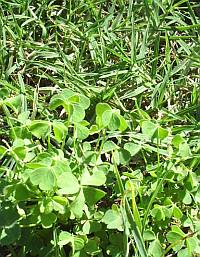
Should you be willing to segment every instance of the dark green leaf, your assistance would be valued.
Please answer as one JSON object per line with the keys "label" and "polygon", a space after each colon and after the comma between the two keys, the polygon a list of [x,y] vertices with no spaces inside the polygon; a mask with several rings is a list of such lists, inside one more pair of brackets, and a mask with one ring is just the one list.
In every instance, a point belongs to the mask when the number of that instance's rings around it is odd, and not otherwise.
{"label": "dark green leaf", "polygon": [[29,199],[30,195],[31,195],[30,192],[25,185],[21,184],[17,184],[15,188],[14,196],[17,201],[24,201],[28,199]]}
{"label": "dark green leaf", "polygon": [[42,214],[41,215],[41,223],[44,228],[49,228],[53,226],[56,221],[57,217],[56,214],[52,213],[44,214],[46,213]]}
{"label": "dark green leaf", "polygon": [[92,206],[96,204],[100,199],[104,197],[106,193],[103,191],[102,190],[91,187],[84,187],[83,190],[86,202],[86,203],[88,206]]}
{"label": "dark green leaf", "polygon": [[4,227],[3,229],[0,229],[0,244],[3,245],[10,245],[17,241],[19,238],[21,234],[21,230],[18,224],[14,224],[8,227]]}
{"label": "dark green leaf", "polygon": [[94,238],[96,239],[89,239],[88,243],[86,244],[84,249],[86,253],[92,256],[98,255],[101,251],[101,249],[99,247],[99,242],[98,238]]}

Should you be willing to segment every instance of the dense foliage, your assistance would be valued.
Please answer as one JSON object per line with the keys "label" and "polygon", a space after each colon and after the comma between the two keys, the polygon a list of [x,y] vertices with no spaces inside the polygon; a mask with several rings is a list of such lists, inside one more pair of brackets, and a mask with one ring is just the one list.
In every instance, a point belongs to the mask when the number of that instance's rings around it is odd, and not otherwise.
{"label": "dense foliage", "polygon": [[85,0],[69,1],[0,0],[0,199],[0,255],[18,257],[28,256],[43,257],[67,257],[108,256],[117,257],[140,256],[158,257],[167,256],[189,257],[200,256],[200,216],[199,212],[200,196],[199,177],[200,149],[199,145],[200,119],[199,53],[200,5],[198,1],[180,0],[146,0],[142,1],[122,0],[106,1]]}

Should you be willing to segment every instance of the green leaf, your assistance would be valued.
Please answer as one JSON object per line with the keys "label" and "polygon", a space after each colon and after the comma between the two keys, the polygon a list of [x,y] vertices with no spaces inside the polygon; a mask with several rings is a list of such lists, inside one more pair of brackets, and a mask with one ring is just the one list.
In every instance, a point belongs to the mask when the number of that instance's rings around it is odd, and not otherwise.
{"label": "green leaf", "polygon": [[109,140],[104,143],[102,153],[111,152],[119,147],[113,142],[114,141]]}
{"label": "green leaf", "polygon": [[85,169],[82,176],[81,180],[81,184],[84,185],[100,186],[104,184],[106,181],[106,177],[103,171],[99,170],[94,170],[92,175],[90,175],[89,171],[86,169]]}
{"label": "green leaf", "polygon": [[74,238],[72,234],[66,231],[61,231],[61,233],[59,235],[58,241],[58,245],[62,246],[65,245],[66,245],[74,241]]}
{"label": "green leaf", "polygon": [[[71,167],[70,169],[69,163],[67,159],[63,159],[61,156],[62,160],[60,160],[59,156],[57,160],[54,160],[54,164],[53,162],[54,165],[52,167],[54,172],[57,177],[63,173],[67,172],[71,172]],[[62,154],[64,153],[62,152],[61,152]]]}
{"label": "green leaf", "polygon": [[16,222],[20,217],[16,208],[8,204],[6,206],[5,202],[4,204],[1,204],[0,209],[0,227],[4,227],[5,226],[9,227],[13,225],[12,224],[16,223]]}
{"label": "green leaf", "polygon": [[2,228],[1,230],[0,228],[0,243],[2,246],[6,245],[10,245],[17,241],[20,237],[21,233],[21,230],[18,224],[12,224],[11,226]]}
{"label": "green leaf", "polygon": [[97,125],[93,125],[90,127],[90,131],[89,132],[91,135],[94,134],[98,133],[100,131]]}
{"label": "green leaf", "polygon": [[83,191],[85,197],[86,203],[88,206],[92,206],[96,204],[99,200],[105,196],[106,194],[105,192],[99,189],[91,187],[85,187],[84,186]]}
{"label": "green leaf", "polygon": [[144,240],[147,241],[155,240],[156,238],[155,233],[153,231],[149,230],[145,230],[143,234]]}
{"label": "green leaf", "polygon": [[152,122],[148,120],[149,121],[143,121],[142,124],[142,133],[148,137],[149,139],[153,139],[152,138],[154,135],[156,131],[158,126]]}
{"label": "green leaf", "polygon": [[128,151],[129,151],[130,155],[133,156],[137,154],[141,149],[141,145],[133,143],[129,142],[131,143],[127,143],[124,145],[124,149]]}
{"label": "green leaf", "polygon": [[122,132],[127,129],[128,125],[127,122],[123,116],[119,115],[118,116],[118,117],[120,121],[119,131],[120,130]]}
{"label": "green leaf", "polygon": [[199,245],[199,239],[196,237],[190,237],[186,239],[186,243],[188,251],[188,254],[193,255],[193,252],[194,254]]}
{"label": "green leaf", "polygon": [[34,121],[32,121],[31,124],[29,128],[31,132],[35,137],[39,138],[43,137],[45,138],[50,132],[50,123],[48,121],[36,120]]}
{"label": "green leaf", "polygon": [[177,219],[181,219],[181,218],[183,215],[182,211],[176,206],[174,206],[173,209],[173,216]]}
{"label": "green leaf", "polygon": [[[4,99],[9,96],[9,92],[8,89],[5,88],[1,88],[0,93],[0,98],[3,99]],[[1,80],[1,82],[2,82],[2,81]],[[2,86],[2,83],[1,84]]]}
{"label": "green leaf", "polygon": [[179,251],[181,249],[184,242],[183,239],[186,235],[185,234],[178,226],[174,225],[172,226],[172,230],[168,232],[166,236],[169,243],[171,243],[172,249],[175,251]]}
{"label": "green leaf", "polygon": [[107,250],[108,254],[114,257],[124,257],[125,250],[124,247],[125,249],[124,242],[125,244],[124,236],[120,233],[115,232],[111,234],[110,233],[109,242],[110,240],[110,245],[108,245]]}
{"label": "green leaf", "polygon": [[187,142],[184,142],[180,144],[179,147],[179,152],[178,153],[181,157],[186,158],[191,156],[191,153],[189,145],[188,146]]}
{"label": "green leaf", "polygon": [[159,221],[164,220],[165,220],[166,217],[162,206],[158,205],[155,205],[151,212],[151,214],[155,219]]}
{"label": "green leaf", "polygon": [[58,203],[63,206],[66,206],[68,203],[68,201],[66,197],[58,196],[54,196],[53,198],[53,202],[54,201]]}
{"label": "green leaf", "polygon": [[172,144],[178,149],[180,144],[184,142],[185,140],[178,134],[174,136],[172,140]]}
{"label": "green leaf", "polygon": [[158,127],[156,131],[155,137],[157,138],[157,137],[161,140],[165,139],[168,135],[168,130],[161,127]]}
{"label": "green leaf", "polygon": [[86,239],[86,236],[82,235],[78,235],[74,237],[74,245],[75,251],[79,251],[84,248]]}
{"label": "green leaf", "polygon": [[75,137],[79,139],[79,140],[83,140],[87,138],[88,137],[90,132],[88,128],[84,126],[80,125],[82,124],[77,123],[76,126],[76,132]]}
{"label": "green leaf", "polygon": [[97,156],[96,152],[92,151],[86,151],[84,155],[85,159],[85,164],[97,165],[96,164],[97,160]]}
{"label": "green leaf", "polygon": [[72,104],[72,105],[77,104],[79,104],[80,100],[79,95],[75,94],[74,92],[73,95],[69,97],[65,98],[67,99],[66,103],[68,104],[68,102]]}
{"label": "green leaf", "polygon": [[87,254],[91,256],[93,256],[98,255],[101,251],[101,249],[99,247],[99,239],[97,238],[93,239],[89,239],[87,244],[85,245],[84,249]]}
{"label": "green leaf", "polygon": [[[58,94],[62,95],[65,99],[72,99],[73,97],[77,97],[77,94],[73,91],[70,89],[64,89]],[[76,99],[77,102],[79,99]]]}
{"label": "green leaf", "polygon": [[194,255],[193,254],[189,254],[189,253],[187,248],[183,249],[182,249],[178,252],[177,257],[194,257]]}
{"label": "green leaf", "polygon": [[197,175],[195,175],[197,174],[191,171],[189,171],[188,176],[185,182],[185,187],[186,187],[188,191],[192,191],[195,187],[197,187],[199,183],[199,179]]}
{"label": "green leaf", "polygon": [[72,113],[71,118],[73,122],[80,122],[84,119],[85,115],[85,112],[83,108],[77,104],[75,105],[74,103],[73,108],[73,109]]}
{"label": "green leaf", "polygon": [[[113,111],[111,110],[105,110],[107,111],[103,112],[102,117],[102,125],[105,127],[107,127],[110,123],[113,113]],[[119,122],[118,126],[120,124]]]}
{"label": "green leaf", "polygon": [[190,205],[192,202],[192,198],[189,192],[187,191],[189,190],[185,190],[181,193],[182,197],[182,202],[187,205]]}
{"label": "green leaf", "polygon": [[57,219],[57,218],[56,214],[52,213],[44,214],[46,213],[42,214],[41,215],[41,223],[43,227],[44,228],[46,229],[52,227],[56,221]]}
{"label": "green leaf", "polygon": [[175,243],[175,242],[183,239],[183,235],[173,231],[169,231],[171,232],[168,232],[166,236],[169,243]]}
{"label": "green leaf", "polygon": [[7,147],[6,149],[5,147],[0,145],[0,158],[1,160],[7,151]]}
{"label": "green leaf", "polygon": [[124,149],[121,149],[117,152],[119,152],[119,159],[120,163],[124,165],[128,164],[129,160],[130,162],[131,157],[130,152]]}
{"label": "green leaf", "polygon": [[158,239],[154,240],[154,241],[150,243],[148,251],[148,254],[152,257],[162,257],[163,255],[163,250],[160,243]]}
{"label": "green leaf", "polygon": [[76,218],[78,218],[78,219],[82,217],[83,213],[83,211],[85,203],[85,198],[83,192],[83,190],[81,189],[75,200],[71,203],[70,208]]}
{"label": "green leaf", "polygon": [[43,190],[49,191],[53,191],[53,187],[54,188],[56,183],[56,179],[54,174],[51,168],[47,167],[42,167],[44,168],[39,168],[31,172],[29,176],[30,178],[31,183],[34,185],[39,185],[40,189]]}
{"label": "green leaf", "polygon": [[24,140],[20,138],[18,138],[14,140],[13,144],[13,148],[19,147],[23,147],[24,145]]}
{"label": "green leaf", "polygon": [[[113,113],[112,114],[110,121],[108,125],[108,128],[112,131],[113,131],[117,130],[120,126],[120,120],[117,114]],[[104,113],[103,115],[102,119],[103,121]]]}
{"label": "green leaf", "polygon": [[15,147],[14,146],[13,151],[17,156],[19,159],[24,160],[26,156],[26,152],[27,154],[26,149],[25,147]]}
{"label": "green leaf", "polygon": [[87,109],[89,108],[90,104],[90,99],[87,97],[83,95],[79,95],[79,103],[82,108],[86,110]]}
{"label": "green leaf", "polygon": [[15,189],[14,196],[17,201],[24,201],[30,198],[30,194],[31,196],[30,192],[25,185],[21,184],[17,184],[15,187]]}
{"label": "green leaf", "polygon": [[65,106],[66,104],[66,100],[63,95],[58,94],[58,95],[53,96],[51,99],[49,104],[50,110],[54,110],[58,107],[61,106]]}
{"label": "green leaf", "polygon": [[185,236],[186,236],[184,232],[180,229],[180,227],[176,225],[172,225],[171,230],[176,233],[184,237]]}
{"label": "green leaf", "polygon": [[96,106],[96,116],[97,114],[96,121],[97,125],[98,123],[99,128],[104,127],[106,126],[109,124],[109,120],[108,121],[108,124],[107,123],[107,121],[105,120],[104,119],[104,122],[106,122],[107,125],[106,125],[103,124],[103,117],[102,117],[105,112],[108,111],[108,115],[105,116],[104,114],[104,118],[105,119],[105,118],[108,119],[111,119],[109,118],[111,115],[110,111],[112,110],[110,106],[108,104],[104,103],[98,103]]}
{"label": "green leaf", "polygon": [[88,234],[90,234],[96,232],[101,231],[102,227],[102,224],[96,221],[91,221],[89,220],[85,222],[83,226],[83,233]]}
{"label": "green leaf", "polygon": [[118,208],[112,208],[112,210],[107,210],[102,220],[103,223],[107,224],[107,228],[110,229],[116,229],[120,231],[123,231],[123,221],[120,211],[119,212]]}
{"label": "green leaf", "polygon": [[66,173],[62,173],[57,179],[57,184],[60,189],[58,191],[59,194],[65,194],[69,195],[74,194],[78,192],[80,188],[80,186],[76,177],[70,172],[64,172]]}
{"label": "green leaf", "polygon": [[55,139],[60,143],[62,142],[67,134],[67,128],[62,122],[56,121],[54,119],[53,124],[53,128]]}
{"label": "green leaf", "polygon": [[31,121],[29,119],[30,111],[23,111],[25,112],[21,112],[18,116],[18,121],[23,124],[26,124]]}
{"label": "green leaf", "polygon": [[22,104],[22,95],[20,94],[18,95],[8,99],[4,100],[4,103],[9,107],[16,113],[18,114],[21,108]]}
{"label": "green leaf", "polygon": [[[79,100],[79,99],[73,91],[68,89],[65,89],[63,90],[59,93],[55,95],[51,98],[50,103],[49,105],[51,110],[53,110],[60,106],[66,107],[67,106],[71,103],[78,102]],[[70,100],[71,97],[71,102]]]}
{"label": "green leaf", "polygon": [[96,115],[101,117],[105,111],[110,110],[111,110],[111,107],[106,103],[98,103],[96,106]]}
{"label": "green leaf", "polygon": [[194,197],[194,199],[195,203],[199,204],[200,202],[200,187],[195,194]]}

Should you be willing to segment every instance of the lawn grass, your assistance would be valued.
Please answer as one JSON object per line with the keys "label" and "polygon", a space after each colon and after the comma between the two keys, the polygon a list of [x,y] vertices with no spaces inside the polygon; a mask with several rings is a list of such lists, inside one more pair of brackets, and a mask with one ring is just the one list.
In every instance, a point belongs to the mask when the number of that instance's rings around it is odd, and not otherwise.
{"label": "lawn grass", "polygon": [[[106,182],[95,185],[99,190],[103,190],[108,195],[93,207],[76,207],[84,210],[72,212],[68,224],[56,213],[56,220],[49,227],[40,222],[23,224],[23,214],[16,223],[22,228],[34,224],[35,230],[27,229],[21,237],[7,243],[3,240],[5,231],[11,224],[0,224],[0,244],[11,252],[15,256],[73,256],[111,256],[115,257],[132,256],[150,256],[157,257],[166,256],[191,257],[200,254],[199,245],[199,179],[200,81],[199,69],[200,65],[200,4],[198,0],[115,0],[111,1],[101,0],[64,0],[60,1],[52,0],[0,0],[0,133],[1,207],[0,216],[5,215],[4,204],[13,204],[19,212],[23,209],[29,215],[29,201],[35,206],[32,210],[35,216],[42,217],[48,199],[58,192],[44,193],[41,188],[36,190],[38,184],[26,185],[28,189],[42,193],[24,200],[16,196],[15,187],[25,178],[20,172],[27,168],[33,169],[33,162],[40,163],[43,157],[42,152],[54,154],[59,149],[63,154],[64,158],[68,159],[72,170],[79,182],[80,178],[77,172],[76,166],[98,167],[102,163],[111,167],[105,173],[107,177]],[[38,241],[42,238],[44,245],[38,246],[40,253],[23,240],[27,233],[36,233]],[[102,229],[87,234],[82,227],[90,219],[102,225]],[[123,219],[123,230],[116,226],[110,228],[106,217],[109,215]],[[68,199],[72,211],[81,197],[81,188],[79,193]],[[65,103],[54,104],[56,94],[65,102],[67,94],[72,96],[70,107]],[[75,237],[68,239],[70,243],[63,247],[61,237],[66,230]],[[23,152],[28,149],[37,153],[26,160]],[[89,156],[89,150],[95,155],[96,162],[83,156],[86,151]],[[78,104],[76,117],[70,114]],[[123,241],[122,247],[117,248],[118,241]],[[75,101],[85,101],[85,107]],[[84,247],[77,246],[79,238]],[[108,113],[103,119],[103,110]],[[79,118],[83,114],[85,121]],[[16,178],[11,172],[17,172]],[[9,192],[8,188],[15,188]],[[48,233],[52,235],[45,238]],[[116,185],[113,189],[112,183]]]}

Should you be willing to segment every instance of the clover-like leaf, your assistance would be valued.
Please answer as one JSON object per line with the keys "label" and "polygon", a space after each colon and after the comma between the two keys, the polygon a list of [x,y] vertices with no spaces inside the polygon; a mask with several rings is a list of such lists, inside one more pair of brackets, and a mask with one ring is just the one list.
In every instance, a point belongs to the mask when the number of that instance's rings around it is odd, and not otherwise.
{"label": "clover-like leaf", "polygon": [[118,208],[116,207],[112,208],[111,210],[107,210],[102,220],[106,225],[107,223],[107,228],[110,229],[118,229],[119,231],[123,231],[123,221],[122,216]]}
{"label": "clover-like leaf", "polygon": [[92,206],[98,202],[98,201],[104,197],[106,193],[103,191],[99,189],[92,187],[86,186],[83,188],[83,192],[85,197],[86,204],[89,206]]}
{"label": "clover-like leaf", "polygon": [[85,198],[83,192],[83,190],[81,189],[75,200],[71,203],[70,208],[73,213],[74,214],[76,218],[81,218],[83,214],[83,211],[85,203]]}
{"label": "clover-like leaf", "polygon": [[61,231],[61,233],[59,235],[58,241],[58,245],[62,246],[65,245],[66,245],[74,241],[74,238],[72,234],[66,231]]}
{"label": "clover-like leaf", "polygon": [[75,133],[76,131],[75,136],[75,137],[79,139],[79,140],[83,140],[87,138],[88,137],[90,132],[88,128],[84,126],[79,123],[77,123],[75,127]]}
{"label": "clover-like leaf", "polygon": [[81,107],[85,110],[89,108],[90,104],[90,99],[87,97],[81,94],[79,96],[79,103]]}
{"label": "clover-like leaf", "polygon": [[48,228],[52,227],[55,222],[56,222],[57,218],[56,214],[52,213],[44,213],[42,214],[41,215],[41,223],[44,228]]}
{"label": "clover-like leaf", "polygon": [[163,254],[163,250],[160,243],[158,239],[155,239],[154,241],[150,243],[148,251],[149,255],[149,256],[154,257],[164,257]]}
{"label": "clover-like leaf", "polygon": [[125,150],[129,151],[130,155],[133,156],[137,154],[141,149],[141,145],[140,144],[136,144],[131,142],[129,142],[125,144],[124,147]]}
{"label": "clover-like leaf", "polygon": [[67,133],[67,128],[62,122],[58,121],[55,121],[54,119],[53,124],[53,129],[55,138],[60,144],[63,141]]}
{"label": "clover-like leaf", "polygon": [[96,106],[96,114],[98,117],[102,117],[102,115],[105,111],[110,110],[111,110],[111,107],[106,103],[98,103]]}
{"label": "clover-like leaf", "polygon": [[32,121],[29,127],[30,130],[33,135],[38,138],[45,137],[50,133],[50,125],[49,121],[39,120],[34,120],[36,121]]}
{"label": "clover-like leaf", "polygon": [[84,119],[85,115],[85,111],[82,106],[78,105],[79,104],[74,104],[73,106],[73,110],[71,116],[72,123],[73,122],[80,122]]}
{"label": "clover-like leaf", "polygon": [[84,185],[100,186],[104,184],[106,182],[106,178],[105,173],[101,170],[94,170],[94,172],[90,175],[89,171],[86,169],[85,169],[82,176],[81,180],[81,184]]}
{"label": "clover-like leaf", "polygon": [[53,190],[56,184],[56,179],[52,169],[48,167],[42,167],[32,171],[30,174],[30,181],[31,181],[33,185],[39,185],[40,189],[48,191]]}
{"label": "clover-like leaf", "polygon": [[147,121],[143,121],[142,124],[142,133],[148,137],[150,139],[152,138],[155,133],[157,128],[157,124],[154,123],[148,120]]}
{"label": "clover-like leaf", "polygon": [[111,152],[114,150],[118,149],[118,147],[113,141],[109,140],[104,143],[102,153]]}
{"label": "clover-like leaf", "polygon": [[58,187],[59,188],[58,193],[62,194],[66,194],[69,195],[74,194],[78,192],[80,188],[80,186],[76,177],[70,172],[64,172],[66,173],[62,173],[57,179],[57,183]]}

